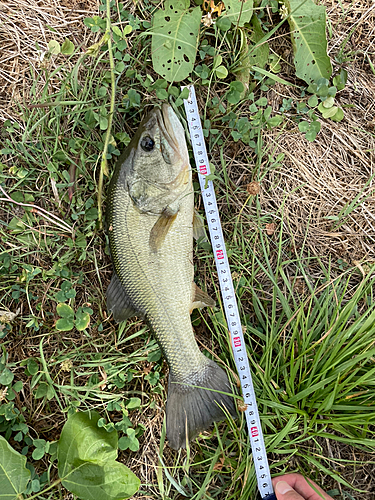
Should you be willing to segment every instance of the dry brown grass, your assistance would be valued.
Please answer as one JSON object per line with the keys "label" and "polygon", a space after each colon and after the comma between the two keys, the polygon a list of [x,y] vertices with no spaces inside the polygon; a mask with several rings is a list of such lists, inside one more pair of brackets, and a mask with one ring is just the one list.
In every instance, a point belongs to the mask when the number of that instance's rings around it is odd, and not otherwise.
{"label": "dry brown grass", "polygon": [[[20,110],[17,105],[27,105],[30,100],[30,90],[33,84],[34,75],[42,75],[45,67],[52,71],[58,67],[61,62],[57,56],[47,60],[43,56],[48,49],[48,42],[55,39],[61,44],[67,38],[82,49],[94,42],[96,37],[83,25],[83,18],[98,14],[98,1],[90,0],[79,2],[68,0],[33,0],[27,1],[19,0],[0,2],[0,122],[10,119],[18,118]],[[40,87],[46,83],[43,77],[39,83]],[[56,86],[60,85],[57,79]],[[51,88],[51,92],[56,89]]]}

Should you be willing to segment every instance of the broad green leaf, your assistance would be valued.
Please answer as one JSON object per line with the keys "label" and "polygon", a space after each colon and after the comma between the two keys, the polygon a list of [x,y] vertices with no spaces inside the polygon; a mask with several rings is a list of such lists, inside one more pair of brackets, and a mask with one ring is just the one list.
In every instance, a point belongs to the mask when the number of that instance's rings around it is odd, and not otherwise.
{"label": "broad green leaf", "polygon": [[75,324],[76,328],[80,331],[85,330],[88,326],[90,322],[90,315],[86,312],[82,311],[84,310],[78,309],[76,315],[76,319]]}
{"label": "broad green leaf", "polygon": [[39,370],[39,366],[37,362],[34,358],[29,358],[27,361],[27,369],[30,375],[35,375]]}
{"label": "broad green leaf", "polygon": [[308,101],[308,105],[313,108],[314,106],[315,108],[318,104],[318,99],[316,95],[314,95],[310,97]]}
{"label": "broad green leaf", "polygon": [[336,106],[332,106],[331,108],[327,109],[325,109],[322,113],[323,118],[327,119],[328,118],[332,118],[337,112],[339,108]]}
{"label": "broad green leaf", "polygon": [[58,54],[61,52],[60,44],[55,40],[51,40],[48,44],[48,48],[50,53],[53,54],[57,55]]}
{"label": "broad green leaf", "polygon": [[189,10],[189,0],[166,0],[165,5],[165,10],[160,9],[156,11],[153,20],[152,43],[152,61],[154,70],[169,82],[180,81],[187,77],[192,71],[196,56],[199,29],[201,18],[201,11],[200,7]]}
{"label": "broad green leaf", "polygon": [[245,1],[237,0],[224,0],[225,10],[220,17],[229,19],[233,24],[243,27],[245,23],[249,22],[252,16],[253,10],[253,0],[243,0]]}
{"label": "broad green leaf", "polygon": [[0,384],[6,386],[10,385],[14,378],[14,374],[7,368],[6,368],[1,372],[0,377]]}
{"label": "broad green leaf", "polygon": [[316,5],[312,0],[285,0],[285,4],[290,14],[288,19],[292,35],[293,48],[295,59],[296,75],[305,81],[309,84],[316,81],[321,78],[329,78],[332,73],[332,69],[330,60],[327,54],[326,23],[326,14],[325,7]]}
{"label": "broad green leaf", "polygon": [[306,132],[305,137],[308,141],[313,142],[315,139],[317,134],[314,130],[310,130]]}
{"label": "broad green leaf", "polygon": [[66,55],[70,55],[73,54],[74,50],[74,45],[69,39],[65,39],[61,47],[61,53]]}
{"label": "broad green leaf", "polygon": [[310,127],[310,123],[306,121],[301,121],[298,125],[299,130],[303,133],[308,131]]}
{"label": "broad green leaf", "polygon": [[334,98],[332,97],[327,97],[327,99],[326,100],[322,102],[324,108],[331,108],[334,104]]}
{"label": "broad green leaf", "polygon": [[42,398],[46,396],[48,392],[48,384],[42,381],[35,392],[35,398],[37,399]]}
{"label": "broad green leaf", "polygon": [[215,73],[217,77],[221,79],[225,79],[228,75],[228,71],[226,67],[222,65],[215,68]]}
{"label": "broad green leaf", "polygon": [[74,318],[74,312],[72,308],[68,305],[63,303],[59,303],[57,306],[56,310],[59,315],[61,317],[69,319]]}
{"label": "broad green leaf", "polygon": [[55,325],[57,330],[62,331],[69,331],[73,329],[74,325],[73,319],[67,318],[62,318],[57,320],[56,325]]}
{"label": "broad green leaf", "polygon": [[338,108],[336,112],[336,114],[331,117],[331,120],[336,121],[342,121],[344,117],[344,113],[342,109],[340,108]]}
{"label": "broad green leaf", "polygon": [[86,413],[77,413],[71,416],[64,426],[58,444],[58,472],[64,486],[71,492],[84,500],[121,500],[133,496],[139,487],[140,481],[126,466],[116,461],[117,456],[118,436],[116,429],[110,433],[96,425],[101,416],[96,412]]}
{"label": "broad green leaf", "polygon": [[30,471],[25,467],[26,461],[26,457],[14,450],[4,438],[0,435],[0,496],[1,500],[17,500],[22,498],[21,496],[26,488],[30,478]]}

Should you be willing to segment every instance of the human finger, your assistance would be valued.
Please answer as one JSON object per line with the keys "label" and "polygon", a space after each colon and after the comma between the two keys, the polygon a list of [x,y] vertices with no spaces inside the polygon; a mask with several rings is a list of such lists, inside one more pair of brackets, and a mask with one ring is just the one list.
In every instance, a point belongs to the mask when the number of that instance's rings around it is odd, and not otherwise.
{"label": "human finger", "polygon": [[[308,480],[300,474],[293,473],[277,477],[272,479],[275,490],[278,483],[282,481],[287,483],[291,488],[301,496],[303,500],[334,500],[326,493],[313,481],[309,479]],[[295,497],[291,496],[291,500]],[[284,496],[280,498],[284,500]],[[280,495],[284,495],[281,492]],[[287,493],[290,495],[292,493]]]}

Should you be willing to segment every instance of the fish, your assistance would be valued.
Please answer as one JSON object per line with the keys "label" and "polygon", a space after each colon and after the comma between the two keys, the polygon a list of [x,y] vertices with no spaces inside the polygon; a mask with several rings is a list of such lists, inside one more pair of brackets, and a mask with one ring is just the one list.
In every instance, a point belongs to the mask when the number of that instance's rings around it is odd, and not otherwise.
{"label": "fish", "polygon": [[114,271],[106,293],[107,307],[117,322],[123,322],[134,315],[143,318],[153,333],[169,366],[168,394],[166,406],[166,432],[170,447],[174,449],[185,448],[188,442],[210,426],[213,422],[237,416],[231,384],[225,371],[200,351],[195,338],[190,315],[195,307],[215,306],[215,301],[211,298],[194,283],[193,247],[194,219],[194,198],[192,174],[183,126],[170,105],[163,104],[161,108],[154,107],[143,120],[128,146],[118,160],[109,186],[107,198],[106,219],[110,250]]}

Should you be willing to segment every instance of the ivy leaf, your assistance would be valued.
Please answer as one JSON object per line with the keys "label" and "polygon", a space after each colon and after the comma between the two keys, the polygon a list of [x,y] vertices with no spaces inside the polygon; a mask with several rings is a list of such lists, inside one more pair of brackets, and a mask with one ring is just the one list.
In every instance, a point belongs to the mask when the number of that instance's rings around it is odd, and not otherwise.
{"label": "ivy leaf", "polygon": [[96,426],[101,416],[96,412],[87,413],[81,412],[71,416],[64,426],[59,440],[57,453],[58,459],[58,470],[63,486],[83,500],[121,500],[133,496],[139,488],[141,482],[126,466],[116,461],[117,456],[118,436],[116,429],[109,433],[103,428]]}
{"label": "ivy leaf", "polygon": [[152,45],[151,50],[153,67],[155,71],[169,82],[177,82],[186,78],[192,71],[196,56],[199,30],[201,18],[201,10],[199,6],[191,10],[189,8],[190,0],[166,0],[164,10],[161,9],[157,10],[153,18],[153,24]]}
{"label": "ivy leaf", "polygon": [[323,78],[329,78],[332,73],[332,69],[330,59],[327,54],[326,23],[326,11],[324,6],[318,6],[311,0],[306,0],[302,3],[301,0],[285,0],[285,4],[290,14],[288,20],[292,35],[293,48],[295,57],[296,75],[305,81],[309,84]]}
{"label": "ivy leaf", "polygon": [[0,436],[0,473],[1,495],[1,500],[16,500],[21,498],[21,494],[25,491],[30,478],[30,471],[25,467],[26,461],[26,457],[22,455],[13,449],[6,440],[6,439]]}

